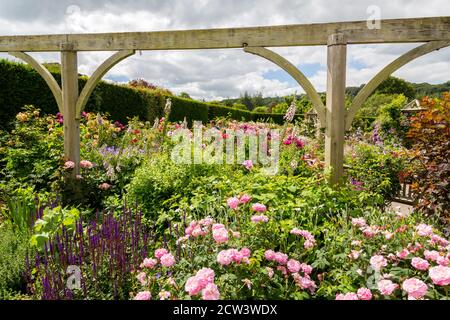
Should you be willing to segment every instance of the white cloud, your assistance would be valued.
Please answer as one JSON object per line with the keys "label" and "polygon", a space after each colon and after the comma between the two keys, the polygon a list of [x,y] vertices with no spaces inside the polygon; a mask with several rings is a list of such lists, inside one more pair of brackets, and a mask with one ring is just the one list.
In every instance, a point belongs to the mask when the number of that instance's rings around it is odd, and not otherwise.
{"label": "white cloud", "polygon": [[[341,0],[330,1],[320,0],[311,1],[299,0],[262,0],[256,1],[228,0],[163,1],[149,0],[117,0],[104,1],[84,0],[72,1],[66,0],[56,1],[44,0],[37,2],[29,0],[17,0],[0,2],[0,35],[84,32],[146,31],[197,28],[223,27],[361,20],[367,19],[366,7],[373,4],[380,6],[382,18],[397,18],[450,15],[448,0],[433,0],[415,1],[365,0],[361,1]],[[236,96],[246,90],[250,92],[263,91],[264,95],[282,95],[301,90],[291,82],[263,77],[269,71],[280,70],[277,66],[259,57],[244,53],[240,50],[205,50],[201,51],[157,51],[138,53],[117,65],[108,73],[107,78],[144,78],[158,85],[165,86],[176,92],[186,91],[196,98],[213,99]],[[388,63],[416,45],[386,44],[349,46],[347,85],[359,85],[366,82]],[[450,60],[450,49],[444,49],[439,52],[432,53],[405,66],[394,74],[410,81],[437,83],[449,80]],[[320,92],[326,89],[326,47],[321,47],[275,48],[273,49],[302,69],[306,64],[319,66],[310,79]],[[111,53],[80,53],[79,58],[80,73],[91,74]],[[40,61],[56,61],[60,58],[57,54],[34,53]]]}

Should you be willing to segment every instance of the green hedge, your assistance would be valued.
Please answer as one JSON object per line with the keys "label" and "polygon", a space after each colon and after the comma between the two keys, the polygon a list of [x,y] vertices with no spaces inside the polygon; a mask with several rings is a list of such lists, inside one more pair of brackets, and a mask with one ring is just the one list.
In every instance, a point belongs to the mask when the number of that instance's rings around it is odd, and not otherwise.
{"label": "green hedge", "polygon": [[[0,124],[3,128],[8,126],[14,118],[16,114],[20,112],[25,105],[34,105],[40,108],[46,114],[58,112],[56,101],[47,85],[37,72],[27,65],[6,60],[0,60]],[[95,88],[87,103],[85,110],[89,112],[98,112],[110,114],[111,118],[126,123],[128,118],[138,117],[143,120],[152,121],[157,117],[162,117],[166,98],[163,94],[145,89],[131,88],[125,85],[113,84],[101,81]],[[194,119],[205,123],[217,117],[230,117],[237,120],[252,121],[260,120],[271,121],[280,124],[284,123],[283,114],[275,114],[255,113],[245,110],[238,109],[172,96],[172,111],[168,120],[175,121],[183,121],[185,117],[190,125]],[[62,80],[57,68],[51,68],[51,72],[58,83]],[[79,78],[79,91],[83,88],[88,78],[83,76]]]}

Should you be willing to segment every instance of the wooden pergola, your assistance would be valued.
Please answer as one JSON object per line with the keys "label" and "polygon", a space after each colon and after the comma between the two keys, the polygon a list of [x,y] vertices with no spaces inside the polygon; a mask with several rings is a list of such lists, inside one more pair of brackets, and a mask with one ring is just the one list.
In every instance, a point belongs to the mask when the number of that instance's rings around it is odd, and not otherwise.
{"label": "wooden pergola", "polygon": [[[331,184],[337,184],[343,175],[344,135],[349,128],[356,113],[363,103],[382,81],[405,64],[423,55],[450,45],[450,17],[431,17],[427,18],[397,19],[381,20],[381,29],[369,29],[366,21],[289,25],[260,27],[148,32],[44,35],[20,36],[0,36],[0,52],[7,52],[31,65],[44,79],[50,88],[64,117],[64,136],[65,158],[75,162],[76,166],[73,175],[79,174],[80,149],[80,139],[79,124],[81,114],[95,86],[108,71],[119,62],[134,54],[136,50],[180,50],[242,48],[246,52],[258,55],[276,64],[292,76],[305,91],[310,99],[317,114],[321,127],[325,129],[325,160],[327,167],[332,167]],[[346,55],[347,45],[358,44],[380,44],[382,43],[423,43],[390,63],[370,80],[357,95],[349,109],[345,109],[346,69]],[[291,63],[266,47],[313,46],[327,45],[327,77],[326,104],[324,105],[314,87],[304,74]],[[100,66],[89,79],[79,95],[77,56],[77,51],[117,51]],[[60,87],[48,70],[25,52],[61,52],[62,85]]]}

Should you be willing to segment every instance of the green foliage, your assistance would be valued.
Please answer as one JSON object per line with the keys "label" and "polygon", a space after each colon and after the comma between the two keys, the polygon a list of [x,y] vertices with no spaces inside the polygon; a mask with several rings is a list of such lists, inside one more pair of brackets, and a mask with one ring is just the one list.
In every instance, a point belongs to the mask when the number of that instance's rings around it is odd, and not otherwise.
{"label": "green foliage", "polygon": [[234,103],[232,106],[232,108],[243,110],[248,110],[246,105],[245,105],[241,103]]}
{"label": "green foliage", "polygon": [[0,212],[4,219],[4,222],[9,225],[10,228],[16,232],[26,234],[31,230],[35,217],[34,217],[36,210],[36,205],[35,192],[33,188],[30,187],[26,188],[18,188],[11,193],[3,196],[6,201],[7,207]]}
{"label": "green foliage", "polygon": [[280,113],[285,114],[289,106],[286,102],[284,102],[276,105],[272,108],[272,112],[275,113]]}
{"label": "green foliage", "polygon": [[25,263],[28,246],[28,239],[25,234],[19,233],[4,225],[0,225],[0,300],[12,298],[19,293],[25,293],[25,284],[22,276],[25,269]]}
{"label": "green foliage", "polygon": [[76,222],[80,217],[80,212],[77,208],[65,209],[59,206],[54,208],[45,208],[42,218],[37,220],[34,225],[34,233],[31,237],[30,241],[31,245],[40,248],[52,238],[61,231],[63,226],[69,233],[75,231]]}
{"label": "green foliage", "polygon": [[408,98],[410,99],[414,99],[415,97],[415,92],[414,88],[412,84],[402,79],[390,76],[389,78],[385,80],[380,84],[376,90],[376,92],[387,94],[402,94]]}
{"label": "green foliage", "polygon": [[357,187],[372,193],[381,195],[384,199],[388,199],[397,193],[400,188],[399,174],[405,167],[405,160],[398,156],[397,152],[384,149],[384,147],[380,146],[363,143],[359,143],[354,148],[353,154],[347,158],[347,164],[349,165],[348,174],[351,180]]}
{"label": "green foliage", "polygon": [[264,106],[258,106],[260,107],[256,107],[253,111],[253,112],[258,113],[268,113],[268,108]]}
{"label": "green foliage", "polygon": [[209,108],[208,104],[188,99],[177,97],[171,97],[172,101],[172,109],[169,117],[169,121],[175,122],[182,121],[186,118],[190,126],[193,121],[201,121],[204,123],[208,122],[208,112]]}
{"label": "green foliage", "polygon": [[389,103],[384,105],[380,108],[380,112],[377,121],[380,125],[380,128],[385,137],[395,136],[396,139],[403,140],[404,137],[408,129],[406,116],[401,111],[407,102],[407,98],[401,94],[396,97]]}

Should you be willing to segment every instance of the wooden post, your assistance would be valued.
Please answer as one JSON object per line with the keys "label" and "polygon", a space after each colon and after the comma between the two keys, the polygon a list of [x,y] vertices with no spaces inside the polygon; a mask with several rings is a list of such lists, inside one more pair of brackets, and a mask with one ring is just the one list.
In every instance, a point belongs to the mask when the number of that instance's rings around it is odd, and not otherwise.
{"label": "wooden post", "polygon": [[75,178],[80,172],[80,129],[79,125],[80,123],[76,116],[76,107],[78,96],[78,79],[77,56],[77,52],[72,50],[71,44],[62,44],[61,61],[62,93],[62,105],[64,120],[64,150],[66,161],[73,161],[75,164],[75,168],[71,172],[70,178]]}
{"label": "wooden post", "polygon": [[327,85],[326,108],[325,152],[325,160],[327,168],[332,168],[332,172],[330,178],[330,184],[334,185],[338,184],[343,176],[344,135],[345,131],[345,100],[346,78],[346,41],[343,34],[333,34],[329,36],[327,51]]}

